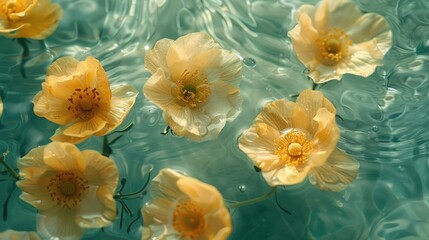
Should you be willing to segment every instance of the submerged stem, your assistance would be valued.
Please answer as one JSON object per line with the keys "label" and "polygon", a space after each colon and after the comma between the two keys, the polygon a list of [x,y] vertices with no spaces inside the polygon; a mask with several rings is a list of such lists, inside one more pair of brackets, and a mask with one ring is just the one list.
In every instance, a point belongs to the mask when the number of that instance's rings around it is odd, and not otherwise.
{"label": "submerged stem", "polygon": [[235,208],[240,207],[246,205],[248,205],[260,202],[267,199],[273,194],[275,193],[277,188],[276,187],[272,187],[270,191],[263,195],[255,198],[239,202],[236,202],[228,206],[230,208]]}
{"label": "submerged stem", "polygon": [[0,157],[0,162],[6,169],[15,179],[15,180],[19,180],[20,178],[19,174],[5,161],[5,156],[9,153],[8,149],[7,151],[3,153]]}

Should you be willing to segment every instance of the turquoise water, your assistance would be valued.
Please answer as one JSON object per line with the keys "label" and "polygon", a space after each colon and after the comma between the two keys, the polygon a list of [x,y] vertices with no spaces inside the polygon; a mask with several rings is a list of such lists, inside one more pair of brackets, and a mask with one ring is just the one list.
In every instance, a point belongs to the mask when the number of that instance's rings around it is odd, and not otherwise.
{"label": "turquoise water", "polygon": [[[6,160],[14,167],[16,160],[37,146],[47,144],[57,125],[34,115],[31,100],[41,88],[46,68],[56,58],[67,55],[82,59],[90,54],[100,60],[112,83],[128,82],[140,90],[150,75],[144,68],[144,54],[158,40],[165,37],[173,39],[190,32],[207,31],[225,48],[231,50],[244,60],[244,78],[240,86],[244,100],[241,113],[234,121],[229,122],[216,140],[199,143],[168,134],[160,134],[166,126],[160,110],[140,94],[123,127],[132,122],[134,127],[112,146],[112,156],[120,170],[120,178],[127,178],[123,193],[133,192],[143,186],[150,171],[152,177],[163,167],[175,168],[217,187],[225,199],[241,201],[262,195],[270,190],[260,174],[256,173],[246,155],[238,149],[237,140],[243,130],[248,128],[263,106],[269,101],[295,94],[311,86],[304,73],[304,68],[294,56],[287,33],[295,24],[294,11],[304,3],[316,4],[316,0],[267,0],[263,1],[219,0],[152,0],[96,1],[83,0],[79,1],[58,1],[65,11],[56,33],[44,41],[29,41],[30,58],[24,66],[27,77],[23,79],[20,69],[22,49],[17,42],[0,36],[0,95],[4,102],[4,112],[0,120],[0,151],[10,150]],[[319,190],[308,182],[295,186],[277,189],[277,197],[280,204],[293,214],[287,214],[278,207],[274,196],[268,200],[231,211],[234,230],[229,239],[429,239],[429,100],[429,2],[425,0],[364,0],[356,2],[363,11],[380,13],[390,23],[394,36],[392,49],[385,55],[385,64],[368,78],[345,75],[341,81],[332,81],[322,87],[323,93],[336,107],[343,120],[336,119],[342,133],[338,147],[360,162],[359,176],[345,191],[334,193]],[[19,199],[20,190],[14,187],[14,182],[1,180],[0,185],[1,229],[35,230],[35,209]],[[109,227],[89,231],[83,239],[140,239],[142,219],[138,217],[141,206],[150,200],[150,194],[126,202],[133,215],[124,212],[120,222],[122,207],[118,204],[118,219]],[[101,150],[103,139],[94,137],[79,145],[81,149]],[[3,171],[1,178],[7,177]]]}

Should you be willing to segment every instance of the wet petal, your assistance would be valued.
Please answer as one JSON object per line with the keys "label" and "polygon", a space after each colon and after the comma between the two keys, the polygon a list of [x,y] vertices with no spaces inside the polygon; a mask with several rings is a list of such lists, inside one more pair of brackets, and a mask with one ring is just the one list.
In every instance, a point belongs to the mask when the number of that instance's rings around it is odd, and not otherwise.
{"label": "wet petal", "polygon": [[329,157],[327,162],[323,165],[318,167],[313,168],[309,176],[309,179],[312,184],[323,190],[334,191],[341,191],[345,189],[356,177],[358,173],[359,168],[359,164],[357,161],[353,160],[340,150],[336,148]]}
{"label": "wet petal", "polygon": [[262,122],[267,124],[281,132],[287,129],[291,128],[295,128],[303,130],[307,129],[309,123],[308,114],[303,108],[300,104],[293,103],[286,100],[276,100],[266,105],[256,119],[257,122]]}
{"label": "wet petal", "polygon": [[270,186],[287,185],[293,185],[298,184],[304,181],[306,178],[310,169],[309,167],[305,167],[305,168],[299,171],[292,167],[288,167],[286,166],[282,168],[273,169],[272,171],[264,172],[263,171],[263,176],[267,182]]}
{"label": "wet petal", "polygon": [[53,208],[46,211],[40,211],[37,217],[36,221],[37,231],[44,237],[48,239],[52,237],[56,237],[62,239],[79,239],[84,234],[85,230],[81,228],[76,224],[75,219],[75,214],[70,210],[59,208]]}
{"label": "wet petal", "polygon": [[69,136],[81,138],[89,136],[103,129],[107,123],[105,120],[96,115],[89,120],[87,121],[76,122],[70,126],[66,127],[62,133]]}
{"label": "wet petal", "polygon": [[69,143],[53,142],[49,144],[44,148],[43,159],[45,164],[50,167],[58,171],[64,171],[77,170],[83,172],[86,167],[86,160],[84,159],[82,154],[76,146]]}
{"label": "wet petal", "polygon": [[202,106],[202,111],[207,113],[214,117],[218,117],[228,119],[234,119],[238,115],[241,110],[240,108],[242,103],[242,99],[239,88],[235,87],[235,86],[222,81],[217,81],[211,85],[211,90],[212,92],[206,104]]}
{"label": "wet petal", "polygon": [[257,123],[250,128],[241,135],[239,139],[239,148],[248,155],[249,158],[253,161],[254,165],[260,168],[264,171],[270,171],[283,165],[282,164],[274,153],[276,149],[274,143],[274,141],[280,137],[280,132],[269,125],[262,123]]}
{"label": "wet petal", "polygon": [[193,178],[189,177],[184,177],[177,180],[177,186],[180,190],[182,192],[188,196],[191,201],[197,203],[202,209],[205,214],[209,214],[216,211],[218,209],[224,207],[223,203],[223,199],[218,190],[214,187],[210,185]]}
{"label": "wet petal", "polygon": [[200,54],[201,52],[209,50],[215,48],[220,48],[220,45],[216,42],[214,40],[211,36],[206,33],[202,32],[197,32],[195,33],[191,33],[184,36],[180,37],[172,43],[167,53],[167,65],[170,66],[174,65],[179,62],[187,61],[188,62],[196,56]]}
{"label": "wet petal", "polygon": [[153,49],[149,50],[146,54],[144,59],[146,70],[147,68],[149,72],[153,74],[160,68],[165,72],[168,72],[168,69],[166,61],[167,57],[167,52],[171,45],[174,41],[170,39],[162,39],[158,41],[157,41]]}
{"label": "wet petal", "polygon": [[146,98],[149,99],[162,109],[165,109],[166,107],[176,103],[177,99],[171,94],[172,88],[176,85],[165,76],[164,70],[159,69],[148,79],[143,88],[143,92]]}
{"label": "wet petal", "polygon": [[307,113],[308,117],[312,119],[315,115],[316,117],[317,112],[320,108],[324,108],[335,115],[336,111],[335,107],[333,105],[328,99],[324,97],[323,93],[320,91],[309,90],[305,90],[301,92],[296,101],[296,103],[300,105],[304,108],[306,113]]}
{"label": "wet petal", "polygon": [[[62,57],[53,62],[48,68],[47,71],[46,75],[49,76],[71,76],[75,74],[76,74],[77,67],[79,62],[78,60],[72,57],[66,56],[67,57]],[[54,78],[55,80],[58,78]]]}
{"label": "wet petal", "polygon": [[161,169],[156,177],[152,179],[151,186],[151,191],[153,198],[164,198],[169,199],[176,200],[183,197],[183,193],[179,190],[176,183],[180,179],[185,176],[173,170],[168,168],[163,168],[165,169]]}
{"label": "wet petal", "polygon": [[104,129],[94,134],[97,136],[102,136],[112,131],[118,127],[124,120],[127,116],[135,102],[138,92],[135,88],[129,85],[123,84],[121,85],[112,86],[112,92],[113,96],[111,100],[110,107],[107,117],[107,123]]}

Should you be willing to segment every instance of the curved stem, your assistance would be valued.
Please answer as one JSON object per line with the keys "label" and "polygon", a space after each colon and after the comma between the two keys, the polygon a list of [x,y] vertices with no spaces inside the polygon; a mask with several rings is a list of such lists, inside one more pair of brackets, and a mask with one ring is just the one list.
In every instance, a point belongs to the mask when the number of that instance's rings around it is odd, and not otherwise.
{"label": "curved stem", "polygon": [[5,157],[8,153],[8,151],[7,151],[3,153],[1,157],[0,155],[0,162],[13,177],[17,180],[21,179],[20,178],[19,174],[5,161]]}
{"label": "curved stem", "polygon": [[242,207],[240,206],[248,205],[260,202],[267,199],[273,194],[274,194],[277,188],[275,187],[273,187],[270,191],[263,195],[255,198],[239,202],[234,203],[228,206],[229,208],[233,208]]}

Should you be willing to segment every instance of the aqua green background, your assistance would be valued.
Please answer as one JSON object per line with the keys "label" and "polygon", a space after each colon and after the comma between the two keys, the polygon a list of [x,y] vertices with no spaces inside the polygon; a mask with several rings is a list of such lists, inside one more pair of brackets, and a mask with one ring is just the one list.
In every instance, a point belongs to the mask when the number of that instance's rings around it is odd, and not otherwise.
{"label": "aqua green background", "polygon": [[[175,168],[217,187],[227,200],[244,200],[265,194],[269,188],[260,174],[255,172],[251,163],[237,145],[238,136],[252,124],[253,120],[267,102],[292,95],[312,86],[304,74],[305,68],[294,56],[287,33],[295,24],[294,13],[299,6],[305,3],[315,4],[319,1],[275,0],[199,0],[94,0],[58,1],[65,11],[56,32],[44,41],[33,41],[29,43],[31,59],[25,64],[27,79],[20,74],[21,46],[15,41],[0,36],[0,94],[4,102],[4,113],[0,120],[0,151],[10,150],[6,160],[14,167],[17,159],[34,147],[47,144],[57,125],[34,115],[31,100],[41,88],[47,66],[58,57],[69,55],[82,60],[89,54],[99,59],[113,84],[127,82],[140,90],[150,75],[144,68],[144,54],[158,40],[165,37],[173,39],[190,32],[207,31],[225,48],[232,51],[244,60],[244,77],[240,87],[244,100],[241,113],[233,122],[229,122],[216,140],[199,143],[170,135],[160,135],[165,126],[161,111],[140,94],[124,125],[134,122],[134,127],[112,146],[112,157],[120,168],[120,177],[128,179],[123,193],[135,191],[143,185],[148,172],[152,169],[152,177],[163,167]],[[425,0],[363,0],[355,2],[365,12],[375,12],[384,16],[391,25],[394,37],[392,49],[385,55],[385,64],[367,78],[345,75],[342,80],[330,82],[320,89],[336,107],[343,120],[336,119],[342,133],[338,146],[361,164],[358,178],[344,191],[336,193],[319,190],[307,182],[296,186],[279,188],[277,194],[280,204],[293,213],[289,216],[276,205],[274,197],[256,204],[242,207],[231,212],[234,230],[229,239],[402,239],[406,240],[429,239],[428,173],[429,149],[429,2]],[[0,229],[35,230],[35,209],[18,198],[20,193],[4,171],[0,176]],[[118,204],[118,217],[114,224],[101,230],[89,230],[83,239],[140,239],[142,218],[137,218],[141,206],[151,198],[146,194],[142,199],[126,200],[134,215],[130,216],[124,213],[122,229],[119,220],[122,207]],[[78,147],[101,151],[102,139],[94,137]]]}

